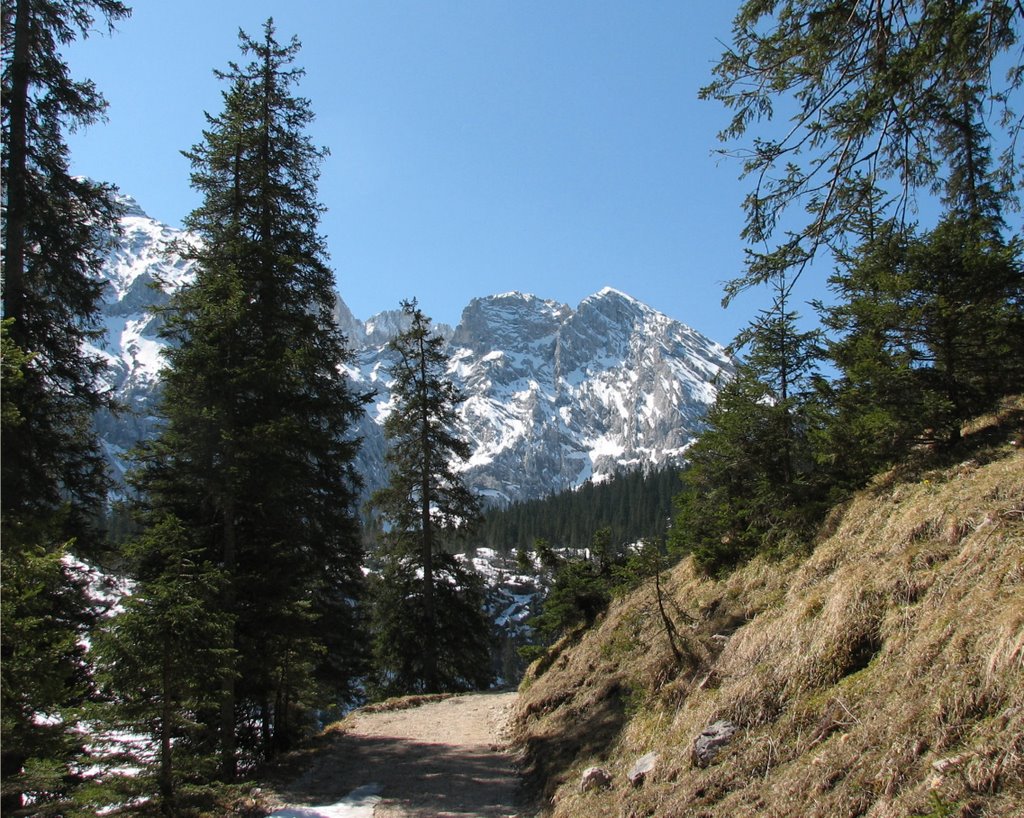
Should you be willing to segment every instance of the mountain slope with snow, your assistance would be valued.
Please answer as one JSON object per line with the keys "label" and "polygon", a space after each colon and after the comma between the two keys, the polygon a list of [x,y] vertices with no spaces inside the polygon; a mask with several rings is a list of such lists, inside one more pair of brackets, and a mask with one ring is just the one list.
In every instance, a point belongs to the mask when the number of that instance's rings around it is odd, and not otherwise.
{"label": "mountain slope with snow", "polygon": [[[621,292],[606,287],[574,308],[517,291],[474,299],[464,310],[458,327],[435,326],[449,344],[450,374],[467,398],[460,410],[462,433],[471,442],[472,456],[462,469],[470,485],[498,502],[537,497],[611,475],[617,470],[650,467],[678,460],[700,428],[707,406],[715,399],[717,378],[732,371],[724,347]],[[117,469],[125,449],[154,431],[153,411],[161,367],[158,307],[165,305],[170,292],[192,278],[195,270],[173,252],[172,242],[184,234],[147,216],[132,199],[125,199],[124,233],[109,255],[102,313],[107,332],[96,350],[109,361],[109,384],[132,411],[127,416],[98,418],[99,432]],[[387,373],[387,341],[404,327],[402,313],[394,309],[360,322],[339,297],[334,316],[354,347],[354,360],[346,369],[357,387],[377,392],[360,426],[364,441],[359,463],[369,490],[385,482],[383,422],[392,405]]]}

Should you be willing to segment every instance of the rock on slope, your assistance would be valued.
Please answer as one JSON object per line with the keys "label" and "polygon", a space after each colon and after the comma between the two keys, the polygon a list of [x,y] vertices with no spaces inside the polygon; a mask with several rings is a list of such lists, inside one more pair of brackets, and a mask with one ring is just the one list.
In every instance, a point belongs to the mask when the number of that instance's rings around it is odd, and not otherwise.
{"label": "rock on slope", "polygon": [[[532,772],[554,816],[768,816],[905,818],[916,815],[1019,816],[1024,799],[1024,454],[1010,443],[1024,416],[1024,401],[1017,399],[996,419],[978,422],[953,460],[921,462],[883,475],[829,520],[812,555],[775,564],[759,559],[720,581],[699,577],[688,560],[675,567],[665,585],[680,661],[675,659],[650,586],[615,604],[594,629],[579,638],[562,642],[526,675],[514,727]],[[611,790],[580,791],[581,773],[596,764],[612,774]],[[695,757],[695,740],[716,731],[725,737],[711,759]],[[654,768],[634,787],[626,777],[635,761],[655,751]]]}

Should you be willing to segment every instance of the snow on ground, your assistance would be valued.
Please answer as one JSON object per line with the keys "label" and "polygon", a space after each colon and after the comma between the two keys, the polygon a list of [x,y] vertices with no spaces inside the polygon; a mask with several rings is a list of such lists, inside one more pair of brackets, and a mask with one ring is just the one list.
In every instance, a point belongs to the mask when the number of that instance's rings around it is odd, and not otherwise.
{"label": "snow on ground", "polygon": [[367,784],[358,788],[335,804],[330,805],[309,807],[305,806],[285,806],[273,812],[268,818],[373,818],[374,807],[382,800],[380,794],[382,787],[378,784]]}

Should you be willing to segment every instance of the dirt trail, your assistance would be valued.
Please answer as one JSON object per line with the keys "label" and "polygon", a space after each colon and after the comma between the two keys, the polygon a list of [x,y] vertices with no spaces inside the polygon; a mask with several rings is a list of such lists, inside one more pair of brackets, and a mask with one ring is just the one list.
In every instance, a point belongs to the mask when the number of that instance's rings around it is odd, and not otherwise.
{"label": "dirt trail", "polygon": [[520,782],[512,758],[505,746],[504,728],[516,693],[474,693],[430,702],[411,708],[379,712],[359,711],[350,715],[310,757],[302,775],[276,790],[280,801],[295,805],[332,804],[361,788],[376,784],[381,799],[372,810],[374,818],[425,818],[432,816],[455,818],[506,818],[528,814],[520,801]]}

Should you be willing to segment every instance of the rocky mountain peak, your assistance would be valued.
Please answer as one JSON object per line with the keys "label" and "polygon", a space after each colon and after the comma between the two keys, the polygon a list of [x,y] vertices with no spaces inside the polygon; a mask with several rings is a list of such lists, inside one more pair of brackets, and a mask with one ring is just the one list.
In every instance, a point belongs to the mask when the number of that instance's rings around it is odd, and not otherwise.
{"label": "rocky mountain peak", "polygon": [[[458,327],[432,325],[449,343],[450,375],[468,399],[459,407],[461,434],[471,443],[473,455],[462,467],[470,486],[499,502],[537,497],[626,469],[647,468],[678,460],[700,429],[707,406],[715,399],[717,378],[732,371],[724,347],[622,292],[608,287],[584,299],[576,308],[527,293],[511,292],[475,298],[464,308]],[[122,234],[114,243],[107,260],[104,314],[106,334],[95,350],[107,358],[110,385],[136,413],[121,419],[105,416],[97,422],[115,468],[123,451],[152,432],[163,344],[152,305],[165,303],[171,291],[193,278],[194,266],[173,253],[173,242],[188,236],[149,217],[127,196]],[[334,314],[356,355],[346,371],[358,388],[375,390],[376,396],[359,428],[363,443],[359,466],[369,491],[384,481],[382,421],[390,405],[385,344],[408,326],[408,319],[396,308],[359,321],[339,296]]]}
{"label": "rocky mountain peak", "polygon": [[566,305],[520,292],[508,292],[501,294],[472,299],[462,312],[461,319],[451,339],[451,346],[485,354],[496,346],[521,351],[547,339],[551,339],[564,321],[572,312]]}
{"label": "rocky mountain peak", "polygon": [[139,218],[149,218],[137,201],[133,196],[118,192],[115,196],[116,203],[123,208],[124,217]]}

